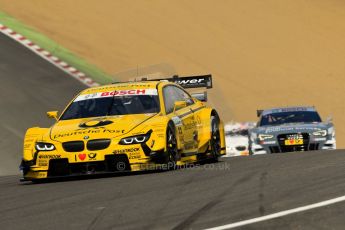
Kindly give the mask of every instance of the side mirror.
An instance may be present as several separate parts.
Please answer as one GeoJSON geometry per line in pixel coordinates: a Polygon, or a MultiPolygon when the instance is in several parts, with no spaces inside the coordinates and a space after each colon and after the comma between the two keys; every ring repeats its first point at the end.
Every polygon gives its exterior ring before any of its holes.
{"type": "Polygon", "coordinates": [[[187,107],[187,102],[185,101],[176,101],[174,104],[174,112],[183,108],[187,107]]]}
{"type": "Polygon", "coordinates": [[[58,111],[51,111],[47,112],[47,117],[50,118],[55,118],[53,119],[58,120],[58,111]]]}
{"type": "Polygon", "coordinates": [[[203,102],[207,102],[207,93],[206,91],[202,93],[192,93],[191,96],[196,99],[203,102]]]}

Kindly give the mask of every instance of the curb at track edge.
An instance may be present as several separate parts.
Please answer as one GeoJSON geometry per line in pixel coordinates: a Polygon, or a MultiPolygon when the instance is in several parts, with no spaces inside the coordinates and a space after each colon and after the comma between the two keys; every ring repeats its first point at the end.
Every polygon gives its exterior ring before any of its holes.
{"type": "Polygon", "coordinates": [[[2,24],[0,24],[0,33],[4,34],[5,35],[14,40],[25,47],[29,49],[36,54],[52,64],[80,82],[89,87],[93,87],[101,85],[100,84],[96,82],[90,77],[86,76],[87,75],[59,58],[55,56],[50,52],[42,48],[33,42],[22,35],[2,24]]]}

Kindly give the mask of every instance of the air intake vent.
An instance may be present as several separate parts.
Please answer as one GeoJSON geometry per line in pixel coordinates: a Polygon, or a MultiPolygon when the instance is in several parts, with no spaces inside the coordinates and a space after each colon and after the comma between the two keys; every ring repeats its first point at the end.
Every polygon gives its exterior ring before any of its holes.
{"type": "Polygon", "coordinates": [[[65,142],[62,144],[63,148],[66,152],[80,152],[84,150],[84,142],[82,141],[72,141],[70,142],[65,142]]]}
{"type": "Polygon", "coordinates": [[[87,149],[91,151],[100,150],[108,148],[111,142],[111,140],[109,139],[95,139],[97,140],[92,140],[88,141],[87,145],[87,149]]]}

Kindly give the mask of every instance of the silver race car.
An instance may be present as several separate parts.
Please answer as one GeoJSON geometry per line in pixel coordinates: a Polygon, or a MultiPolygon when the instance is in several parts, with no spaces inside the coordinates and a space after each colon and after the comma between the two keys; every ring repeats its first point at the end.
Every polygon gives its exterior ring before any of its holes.
{"type": "Polygon", "coordinates": [[[325,122],[322,121],[318,113],[314,107],[288,107],[284,108],[279,108],[264,110],[258,110],[257,113],[259,120],[256,127],[249,130],[249,144],[250,154],[258,154],[275,153],[301,151],[326,150],[336,149],[336,142],[334,126],[330,118],[325,122]]]}

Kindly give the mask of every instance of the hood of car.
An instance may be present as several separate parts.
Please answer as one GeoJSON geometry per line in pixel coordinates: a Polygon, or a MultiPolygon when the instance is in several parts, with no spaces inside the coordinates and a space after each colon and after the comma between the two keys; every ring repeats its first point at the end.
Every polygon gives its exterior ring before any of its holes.
{"type": "Polygon", "coordinates": [[[308,133],[314,132],[320,130],[325,130],[329,128],[329,124],[323,123],[290,123],[292,124],[287,124],[276,126],[267,126],[256,128],[256,132],[259,133],[266,134],[270,134],[289,133],[299,133],[303,132],[308,133]]]}
{"type": "Polygon", "coordinates": [[[154,114],[137,114],[133,115],[113,116],[102,117],[67,120],[60,120],[54,125],[50,128],[50,138],[55,141],[65,142],[66,141],[84,140],[91,139],[112,138],[120,136],[125,134],[129,132],[146,121],[156,115],[154,114]]]}

